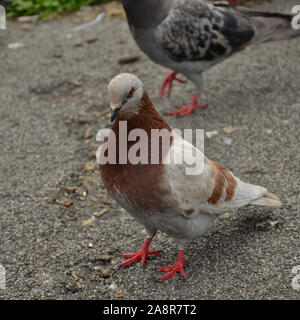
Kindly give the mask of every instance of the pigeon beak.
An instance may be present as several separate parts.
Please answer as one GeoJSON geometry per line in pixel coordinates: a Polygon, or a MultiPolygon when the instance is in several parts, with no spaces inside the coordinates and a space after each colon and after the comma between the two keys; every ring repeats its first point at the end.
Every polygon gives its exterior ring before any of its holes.
{"type": "Polygon", "coordinates": [[[111,112],[111,122],[113,122],[119,112],[121,108],[114,108],[116,109],[112,109],[111,112]]]}

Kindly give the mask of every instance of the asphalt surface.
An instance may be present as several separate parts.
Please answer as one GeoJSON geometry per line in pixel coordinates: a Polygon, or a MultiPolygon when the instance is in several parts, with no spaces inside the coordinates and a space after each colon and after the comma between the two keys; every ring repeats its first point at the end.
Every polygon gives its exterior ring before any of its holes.
{"type": "MultiPolygon", "coordinates": [[[[8,30],[0,32],[0,139],[1,143],[0,204],[0,263],[6,268],[6,290],[0,289],[0,299],[300,299],[300,293],[292,288],[292,268],[300,264],[300,215],[299,210],[300,144],[300,63],[300,39],[267,44],[249,48],[207,72],[204,101],[209,107],[184,118],[167,117],[169,125],[179,128],[201,128],[219,133],[205,140],[205,152],[208,157],[224,165],[243,180],[262,185],[280,197],[283,204],[281,208],[248,207],[219,218],[211,230],[198,240],[189,242],[186,252],[185,280],[178,275],[163,283],[157,282],[161,275],[157,268],[175,263],[177,253],[176,242],[166,235],[159,233],[150,247],[165,250],[161,255],[149,258],[146,270],[137,264],[124,269],[119,268],[122,253],[137,251],[145,238],[144,230],[133,218],[109,199],[99,177],[93,156],[97,146],[95,135],[98,130],[109,125],[107,87],[110,80],[120,72],[135,72],[142,80],[158,111],[162,114],[189,100],[194,91],[193,84],[175,84],[172,96],[161,101],[157,98],[160,85],[168,70],[156,65],[140,52],[132,39],[125,21],[118,18],[105,19],[95,26],[80,32],[71,33],[70,29],[85,20],[78,13],[56,20],[36,24],[31,31],[17,22],[8,22],[8,30]],[[139,54],[141,60],[125,65],[118,64],[118,59],[139,54]],[[23,47],[16,49],[8,48],[11,43],[22,43],[23,47]],[[226,134],[223,129],[231,126],[236,130],[226,134]],[[102,216],[93,218],[93,212],[106,212],[102,216]],[[67,193],[65,187],[77,187],[73,192],[67,193]]],[[[289,12],[296,1],[278,1],[258,7],[267,10],[289,12]]]]}

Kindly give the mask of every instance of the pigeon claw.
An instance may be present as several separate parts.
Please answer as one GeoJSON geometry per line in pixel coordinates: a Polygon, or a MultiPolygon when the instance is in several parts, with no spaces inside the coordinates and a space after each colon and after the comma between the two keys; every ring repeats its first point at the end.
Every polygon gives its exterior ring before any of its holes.
{"type": "Polygon", "coordinates": [[[126,267],[128,265],[138,261],[139,260],[141,260],[142,265],[146,266],[146,260],[148,255],[153,255],[161,253],[161,251],[155,250],[148,250],[150,243],[152,239],[151,238],[147,238],[144,243],[140,250],[135,253],[123,254],[124,259],[125,258],[130,258],[122,263],[122,267],[126,267]]]}
{"type": "Polygon", "coordinates": [[[195,94],[192,99],[190,103],[187,105],[180,105],[176,107],[180,110],[177,110],[166,113],[169,115],[178,115],[181,117],[183,117],[189,115],[193,112],[193,110],[197,108],[201,108],[202,109],[207,107],[206,105],[199,103],[197,103],[198,95],[199,94],[195,94]]]}
{"type": "Polygon", "coordinates": [[[160,91],[159,98],[162,99],[164,95],[166,87],[168,86],[168,96],[170,96],[172,89],[173,85],[173,81],[176,81],[180,83],[185,83],[185,81],[176,77],[176,73],[177,74],[174,70],[173,72],[169,73],[166,77],[161,87],[160,91]]]}
{"type": "Polygon", "coordinates": [[[141,260],[142,265],[146,266],[146,259],[148,255],[154,254],[158,254],[161,252],[157,250],[150,251],[150,250],[145,251],[139,250],[138,252],[129,254],[123,254],[124,259],[125,258],[130,258],[122,263],[122,267],[126,267],[128,265],[138,261],[139,260],[141,260]]]}
{"type": "Polygon", "coordinates": [[[182,277],[185,277],[184,266],[185,263],[187,262],[183,260],[183,258],[184,250],[179,250],[177,262],[173,265],[165,267],[161,267],[157,269],[160,271],[168,271],[170,272],[160,278],[160,282],[164,281],[175,275],[178,271],[182,277]]]}

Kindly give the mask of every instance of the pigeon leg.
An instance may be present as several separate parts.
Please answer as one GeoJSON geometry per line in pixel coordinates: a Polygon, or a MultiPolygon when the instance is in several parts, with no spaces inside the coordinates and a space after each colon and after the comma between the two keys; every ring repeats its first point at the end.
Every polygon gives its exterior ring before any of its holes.
{"type": "Polygon", "coordinates": [[[168,112],[168,115],[178,115],[182,117],[191,114],[195,108],[206,108],[206,105],[199,103],[197,103],[197,100],[199,96],[197,93],[193,95],[191,102],[187,105],[180,105],[176,107],[179,109],[179,110],[168,112]]]}
{"type": "Polygon", "coordinates": [[[177,72],[173,71],[174,72],[169,73],[166,77],[161,87],[159,96],[161,100],[163,98],[166,87],[168,84],[168,96],[170,96],[172,89],[173,85],[173,81],[178,81],[180,83],[185,83],[185,81],[177,78],[176,76],[177,72]]]}
{"type": "Polygon", "coordinates": [[[161,282],[168,279],[174,275],[178,272],[184,277],[185,276],[184,269],[183,267],[186,262],[183,258],[184,256],[184,250],[180,250],[179,249],[178,254],[177,262],[173,265],[165,267],[161,267],[157,270],[162,271],[170,271],[160,279],[161,282]]]}
{"type": "Polygon", "coordinates": [[[122,263],[122,267],[125,267],[130,264],[139,261],[137,260],[141,260],[141,262],[145,267],[147,255],[154,254],[158,254],[162,251],[155,250],[151,251],[149,250],[149,246],[152,240],[152,236],[151,238],[146,238],[146,239],[140,250],[135,253],[125,254],[123,254],[124,259],[125,258],[130,258],[122,263]]]}

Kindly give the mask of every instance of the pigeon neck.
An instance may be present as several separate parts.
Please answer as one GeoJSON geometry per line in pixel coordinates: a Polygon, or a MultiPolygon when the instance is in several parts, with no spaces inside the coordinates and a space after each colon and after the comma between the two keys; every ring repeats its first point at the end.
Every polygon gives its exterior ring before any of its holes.
{"type": "Polygon", "coordinates": [[[119,130],[119,121],[127,121],[127,128],[128,132],[135,129],[142,129],[146,131],[148,135],[151,135],[151,129],[160,129],[158,130],[166,129],[171,132],[171,129],[155,109],[146,91],[145,90],[140,103],[139,110],[137,114],[133,114],[130,118],[126,118],[119,114],[116,119],[112,128],[117,134],[119,130]]]}
{"type": "Polygon", "coordinates": [[[173,0],[164,0],[166,1],[158,0],[122,0],[123,5],[128,19],[129,25],[137,29],[145,29],[154,28],[164,20],[168,14],[170,8],[172,4],[173,0]]]}
{"type": "MultiPolygon", "coordinates": [[[[139,113],[134,115],[128,119],[124,118],[120,113],[117,116],[112,129],[116,137],[117,163],[119,163],[119,155],[120,145],[125,145],[128,152],[138,141],[128,141],[129,133],[131,133],[137,129],[142,129],[147,135],[147,144],[146,148],[148,148],[148,163],[151,164],[153,151],[154,150],[154,153],[159,152],[159,158],[158,160],[160,164],[168,152],[173,142],[173,138],[172,134],[171,129],[168,125],[162,118],[155,109],[149,98],[145,90],[144,94],[139,107],[139,113]],[[157,133],[163,135],[159,138],[159,149],[153,149],[152,151],[152,145],[153,133],[156,137],[157,133]],[[126,129],[121,125],[120,121],[126,121],[126,129]],[[163,142],[165,141],[166,143],[165,147],[163,147],[163,142]],[[164,140],[164,136],[165,137],[170,140],[164,140]],[[156,132],[152,130],[156,128],[156,132]],[[166,129],[169,132],[165,132],[166,129]]],[[[140,131],[136,131],[138,135],[142,133],[140,131]]],[[[140,138],[140,140],[142,136],[141,134],[140,138]]]]}

